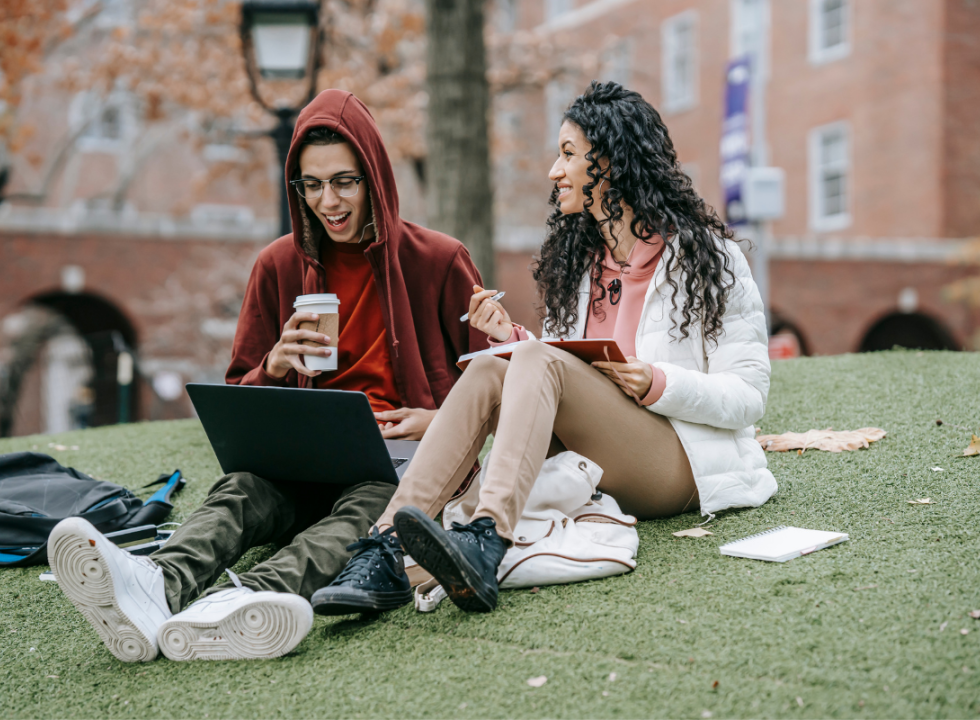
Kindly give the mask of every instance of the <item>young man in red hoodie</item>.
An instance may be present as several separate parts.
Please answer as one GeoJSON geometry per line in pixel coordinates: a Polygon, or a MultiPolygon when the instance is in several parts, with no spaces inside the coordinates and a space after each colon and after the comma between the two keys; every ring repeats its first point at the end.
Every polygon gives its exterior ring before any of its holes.
{"type": "MultiPolygon", "coordinates": [[[[365,392],[387,438],[420,439],[460,373],[453,363],[462,354],[486,347],[486,336],[459,321],[481,279],[466,249],[457,240],[401,220],[392,168],[377,127],[365,106],[349,93],[329,89],[318,96],[299,115],[286,165],[293,233],[278,239],[261,251],[248,283],[226,379],[229,384],[327,388],[365,392]],[[341,299],[338,348],[326,347],[331,338],[300,326],[317,316],[292,310],[297,295],[332,292],[341,299]],[[338,351],[338,369],[329,373],[307,370],[300,355],[338,351]]],[[[347,487],[275,484],[245,472],[219,478],[202,506],[188,518],[162,549],[145,559],[121,551],[85,521],[73,517],[57,525],[49,539],[49,558],[59,584],[119,660],[152,661],[161,649],[171,660],[276,657],[292,650],[312,625],[311,594],[341,573],[356,548],[377,545],[382,571],[397,581],[375,596],[379,611],[411,602],[411,590],[404,582],[402,552],[390,534],[365,537],[396,489],[381,481],[347,487]],[[288,542],[275,555],[239,576],[228,570],[232,582],[212,588],[212,583],[251,548],[279,540],[288,542]],[[186,604],[204,591],[206,595],[184,611],[186,604]]]]}

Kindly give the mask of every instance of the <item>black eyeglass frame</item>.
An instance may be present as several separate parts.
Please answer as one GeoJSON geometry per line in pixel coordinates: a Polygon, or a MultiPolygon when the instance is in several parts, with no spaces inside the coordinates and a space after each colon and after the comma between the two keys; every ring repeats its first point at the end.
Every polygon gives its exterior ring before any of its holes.
{"type": "Polygon", "coordinates": [[[339,197],[355,197],[359,192],[360,183],[366,179],[366,174],[359,176],[343,176],[332,178],[328,180],[321,180],[314,178],[303,178],[291,181],[290,182],[298,194],[305,199],[317,199],[322,196],[324,189],[324,185],[329,184],[333,192],[339,197]],[[339,180],[353,180],[355,183],[355,192],[350,195],[342,195],[332,183],[339,180]],[[314,181],[320,183],[320,188],[319,193],[311,197],[306,196],[300,188],[302,184],[314,181]]]}

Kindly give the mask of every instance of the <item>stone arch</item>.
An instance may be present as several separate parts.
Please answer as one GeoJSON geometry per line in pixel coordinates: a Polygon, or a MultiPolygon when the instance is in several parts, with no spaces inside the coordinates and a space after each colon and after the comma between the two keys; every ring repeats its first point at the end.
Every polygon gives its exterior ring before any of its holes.
{"type": "Polygon", "coordinates": [[[929,350],[958,350],[962,349],[948,329],[939,321],[932,317],[918,312],[908,313],[895,312],[880,318],[866,332],[859,346],[859,352],[866,352],[891,349],[896,346],[905,348],[929,350]]]}
{"type": "MultiPolygon", "coordinates": [[[[41,350],[67,326],[84,342],[90,352],[91,378],[88,384],[92,405],[86,415],[85,425],[96,426],[116,423],[123,419],[132,420],[139,417],[138,373],[123,396],[117,381],[118,359],[121,352],[126,351],[137,357],[138,336],[134,325],[127,316],[114,302],[92,292],[71,293],[62,291],[50,291],[37,294],[19,303],[22,308],[39,307],[49,311],[55,319],[48,323],[50,327],[36,328],[35,337],[25,339],[19,352],[25,357],[17,358],[18,371],[22,378],[41,355],[41,350]]],[[[15,386],[6,388],[4,401],[11,413],[22,388],[15,386]]],[[[0,435],[11,429],[12,417],[0,424],[0,435]]]]}

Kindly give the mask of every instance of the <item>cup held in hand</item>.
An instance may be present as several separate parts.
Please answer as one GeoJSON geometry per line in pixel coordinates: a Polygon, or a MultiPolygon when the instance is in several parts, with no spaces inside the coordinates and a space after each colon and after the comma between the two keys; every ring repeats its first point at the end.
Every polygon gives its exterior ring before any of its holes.
{"type": "MultiPolygon", "coordinates": [[[[338,368],[338,355],[337,351],[339,331],[339,298],[334,293],[299,295],[295,301],[293,306],[295,310],[319,315],[318,322],[308,321],[300,323],[300,329],[313,331],[328,336],[330,341],[327,346],[332,348],[331,354],[327,356],[310,354],[304,354],[304,363],[309,370],[334,371],[338,368]]],[[[312,347],[325,347],[322,343],[304,339],[301,344],[312,347]]]]}

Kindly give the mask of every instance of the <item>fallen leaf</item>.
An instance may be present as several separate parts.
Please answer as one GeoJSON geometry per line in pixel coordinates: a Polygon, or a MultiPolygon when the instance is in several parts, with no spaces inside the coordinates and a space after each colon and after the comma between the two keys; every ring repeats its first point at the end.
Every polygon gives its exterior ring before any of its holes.
{"type": "Polygon", "coordinates": [[[980,439],[977,435],[973,434],[971,441],[967,448],[963,452],[963,456],[973,456],[980,455],[980,439]]]}
{"type": "Polygon", "coordinates": [[[617,677],[617,673],[610,673],[608,677],[608,681],[612,682],[616,681],[617,677]]]}
{"type": "Polygon", "coordinates": [[[50,678],[58,678],[61,676],[57,675],[48,675],[45,677],[50,678]]]}
{"type": "Polygon", "coordinates": [[[887,435],[883,429],[867,427],[852,431],[833,431],[832,427],[824,430],[810,430],[805,433],[788,432],[777,435],[760,435],[756,439],[765,450],[772,452],[783,452],[793,449],[798,449],[798,454],[802,454],[808,449],[818,449],[830,452],[841,452],[847,450],[856,450],[869,447],[870,443],[881,439],[887,435]]]}
{"type": "Polygon", "coordinates": [[[602,691],[602,695],[603,697],[607,697],[609,696],[609,692],[607,691],[602,691]]]}
{"type": "Polygon", "coordinates": [[[527,680],[528,685],[534,688],[539,688],[543,686],[547,681],[547,677],[542,675],[543,676],[534,677],[527,680]]]}
{"type": "Polygon", "coordinates": [[[713,535],[713,533],[701,527],[694,527],[696,528],[687,529],[672,533],[673,536],[678,537],[701,537],[713,535]]]}
{"type": "Polygon", "coordinates": [[[964,628],[960,630],[960,634],[962,635],[966,635],[969,634],[970,630],[966,628],[964,628]]]}
{"type": "Polygon", "coordinates": [[[676,621],[681,624],[688,624],[688,621],[682,619],[680,620],[676,621]]]}
{"type": "Polygon", "coordinates": [[[532,587],[529,592],[533,594],[537,594],[540,590],[540,587],[534,586],[536,587],[532,587]]]}
{"type": "Polygon", "coordinates": [[[877,588],[879,586],[876,584],[873,584],[869,585],[863,586],[855,588],[857,592],[858,591],[877,588]]]}
{"type": "Polygon", "coordinates": [[[802,708],[803,706],[804,708],[804,702],[801,697],[797,696],[795,699],[798,706],[802,708]]]}
{"type": "Polygon", "coordinates": [[[980,619],[980,610],[969,611],[969,616],[974,619],[980,619]]]}
{"type": "Polygon", "coordinates": [[[941,632],[945,630],[948,625],[948,621],[944,621],[940,626],[939,631],[941,632]]]}
{"type": "Polygon", "coordinates": [[[939,467],[932,467],[931,470],[935,472],[945,472],[945,470],[943,468],[939,467]]]}
{"type": "Polygon", "coordinates": [[[702,719],[703,718],[708,719],[713,717],[713,713],[712,712],[708,710],[704,710],[701,714],[702,719]]]}
{"type": "Polygon", "coordinates": [[[922,498],[908,501],[907,500],[908,504],[918,505],[937,504],[929,498],[922,498]]]}
{"type": "Polygon", "coordinates": [[[48,447],[53,449],[57,451],[65,451],[69,449],[67,446],[53,443],[48,443],[48,447]]]}
{"type": "Polygon", "coordinates": [[[719,685],[719,681],[718,680],[714,680],[712,684],[712,689],[717,689],[719,685]]]}

